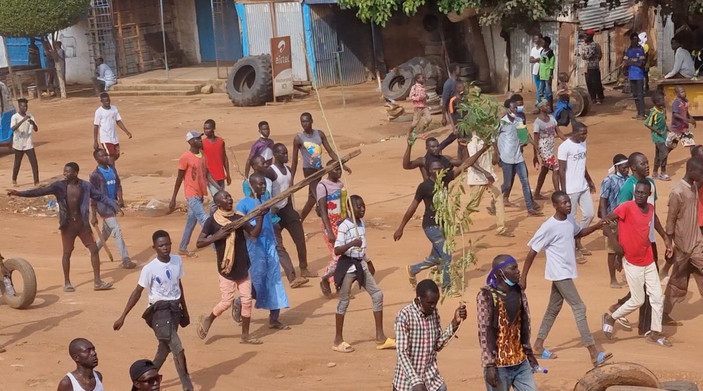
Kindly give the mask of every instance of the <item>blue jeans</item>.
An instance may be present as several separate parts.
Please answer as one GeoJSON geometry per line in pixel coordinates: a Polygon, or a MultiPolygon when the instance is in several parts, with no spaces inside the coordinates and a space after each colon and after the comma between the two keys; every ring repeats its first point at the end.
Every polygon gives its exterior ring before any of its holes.
{"type": "Polygon", "coordinates": [[[510,188],[516,174],[518,176],[522,186],[523,194],[525,201],[528,210],[532,210],[534,207],[530,186],[527,175],[527,168],[524,161],[516,164],[509,164],[501,161],[500,164],[503,174],[503,185],[501,186],[501,190],[504,195],[510,188]]]}
{"type": "Polygon", "coordinates": [[[208,216],[203,205],[203,197],[193,197],[191,198],[187,198],[188,207],[187,218],[181,242],[179,248],[180,251],[187,251],[187,247],[197,222],[202,226],[208,218],[208,216]]]}
{"type": "Polygon", "coordinates": [[[410,266],[410,272],[414,275],[418,274],[422,270],[430,268],[439,264],[440,268],[442,271],[442,289],[445,290],[451,287],[451,282],[449,270],[449,266],[451,262],[451,256],[444,251],[445,238],[441,230],[438,226],[429,226],[422,229],[432,244],[432,248],[428,257],[424,260],[416,264],[410,266]]]}
{"type": "Polygon", "coordinates": [[[538,100],[540,96],[548,100],[552,99],[552,90],[551,86],[552,82],[551,79],[549,80],[540,80],[540,84],[538,86],[538,100]]]}
{"type": "MultiPolygon", "coordinates": [[[[486,383],[486,391],[507,391],[512,388],[516,391],[536,391],[538,390],[534,380],[531,366],[526,358],[521,364],[508,367],[497,367],[498,379],[498,383],[497,387],[493,387],[486,383]]],[[[484,370],[484,377],[485,375],[485,368],[484,370]]]]}
{"type": "MultiPolygon", "coordinates": [[[[210,209],[210,214],[214,213],[216,208],[216,207],[214,199],[215,194],[219,191],[213,185],[208,182],[207,186],[211,196],[210,209]]],[[[216,180],[216,181],[220,187],[224,190],[225,188],[225,180],[216,180]]]]}
{"type": "Polygon", "coordinates": [[[533,75],[533,80],[534,80],[537,102],[541,101],[540,100],[540,90],[542,83],[543,82],[539,79],[539,75],[533,75]]]}

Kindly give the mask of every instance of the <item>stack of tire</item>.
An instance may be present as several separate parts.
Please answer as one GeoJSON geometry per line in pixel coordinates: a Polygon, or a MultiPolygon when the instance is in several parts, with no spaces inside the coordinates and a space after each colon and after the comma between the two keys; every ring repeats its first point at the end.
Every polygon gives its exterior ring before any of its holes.
{"type": "Polygon", "coordinates": [[[230,72],[227,82],[227,92],[230,99],[235,106],[259,106],[264,104],[273,100],[273,85],[270,54],[244,57],[236,62],[230,72]]]}
{"type": "Polygon", "coordinates": [[[436,93],[437,86],[442,86],[447,77],[446,71],[444,67],[444,63],[440,56],[427,56],[423,57],[415,57],[403,63],[388,73],[384,79],[382,85],[382,92],[384,97],[390,100],[403,100],[407,98],[414,83],[414,76],[422,73],[425,77],[425,88],[428,94],[428,102],[439,99],[436,93]]]}

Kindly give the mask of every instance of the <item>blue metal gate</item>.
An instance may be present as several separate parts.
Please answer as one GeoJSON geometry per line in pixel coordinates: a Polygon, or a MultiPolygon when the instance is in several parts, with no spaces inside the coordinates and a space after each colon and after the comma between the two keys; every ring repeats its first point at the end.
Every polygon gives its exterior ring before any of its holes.
{"type": "Polygon", "coordinates": [[[222,17],[215,17],[215,28],[213,31],[213,20],[211,0],[196,0],[195,2],[201,60],[203,62],[213,62],[217,60],[234,61],[242,57],[242,48],[239,30],[239,24],[235,8],[234,1],[227,2],[222,17]],[[219,49],[216,45],[216,36],[219,43],[219,49]]]}

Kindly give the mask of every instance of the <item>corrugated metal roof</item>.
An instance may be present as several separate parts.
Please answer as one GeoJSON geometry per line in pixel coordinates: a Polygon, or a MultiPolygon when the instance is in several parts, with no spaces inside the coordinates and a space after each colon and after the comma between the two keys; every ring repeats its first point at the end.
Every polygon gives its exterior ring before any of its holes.
{"type": "Polygon", "coordinates": [[[586,30],[590,29],[601,30],[611,28],[616,25],[621,25],[630,22],[634,17],[632,8],[633,4],[633,0],[621,0],[620,5],[610,10],[605,3],[598,0],[588,0],[587,5],[578,10],[578,18],[581,30],[586,30]]]}

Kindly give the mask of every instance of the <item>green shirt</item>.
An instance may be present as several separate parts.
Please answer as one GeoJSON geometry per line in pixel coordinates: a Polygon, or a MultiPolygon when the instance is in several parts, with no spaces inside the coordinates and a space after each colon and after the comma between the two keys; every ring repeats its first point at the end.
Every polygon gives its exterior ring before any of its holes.
{"type": "Polygon", "coordinates": [[[653,143],[665,143],[667,134],[666,112],[653,107],[645,121],[645,125],[651,128],[651,135],[653,143]]]}
{"type": "Polygon", "coordinates": [[[549,80],[552,78],[552,74],[555,66],[555,57],[554,53],[551,49],[541,54],[539,62],[540,66],[539,71],[539,80],[549,80]]]}
{"type": "MultiPolygon", "coordinates": [[[[634,175],[630,175],[624,183],[620,191],[618,199],[618,205],[628,201],[634,200],[634,190],[635,186],[638,181],[634,175]]],[[[654,203],[658,198],[655,182],[650,177],[645,178],[651,183],[652,187],[653,195],[648,198],[648,203],[654,204],[654,203]]]]}

